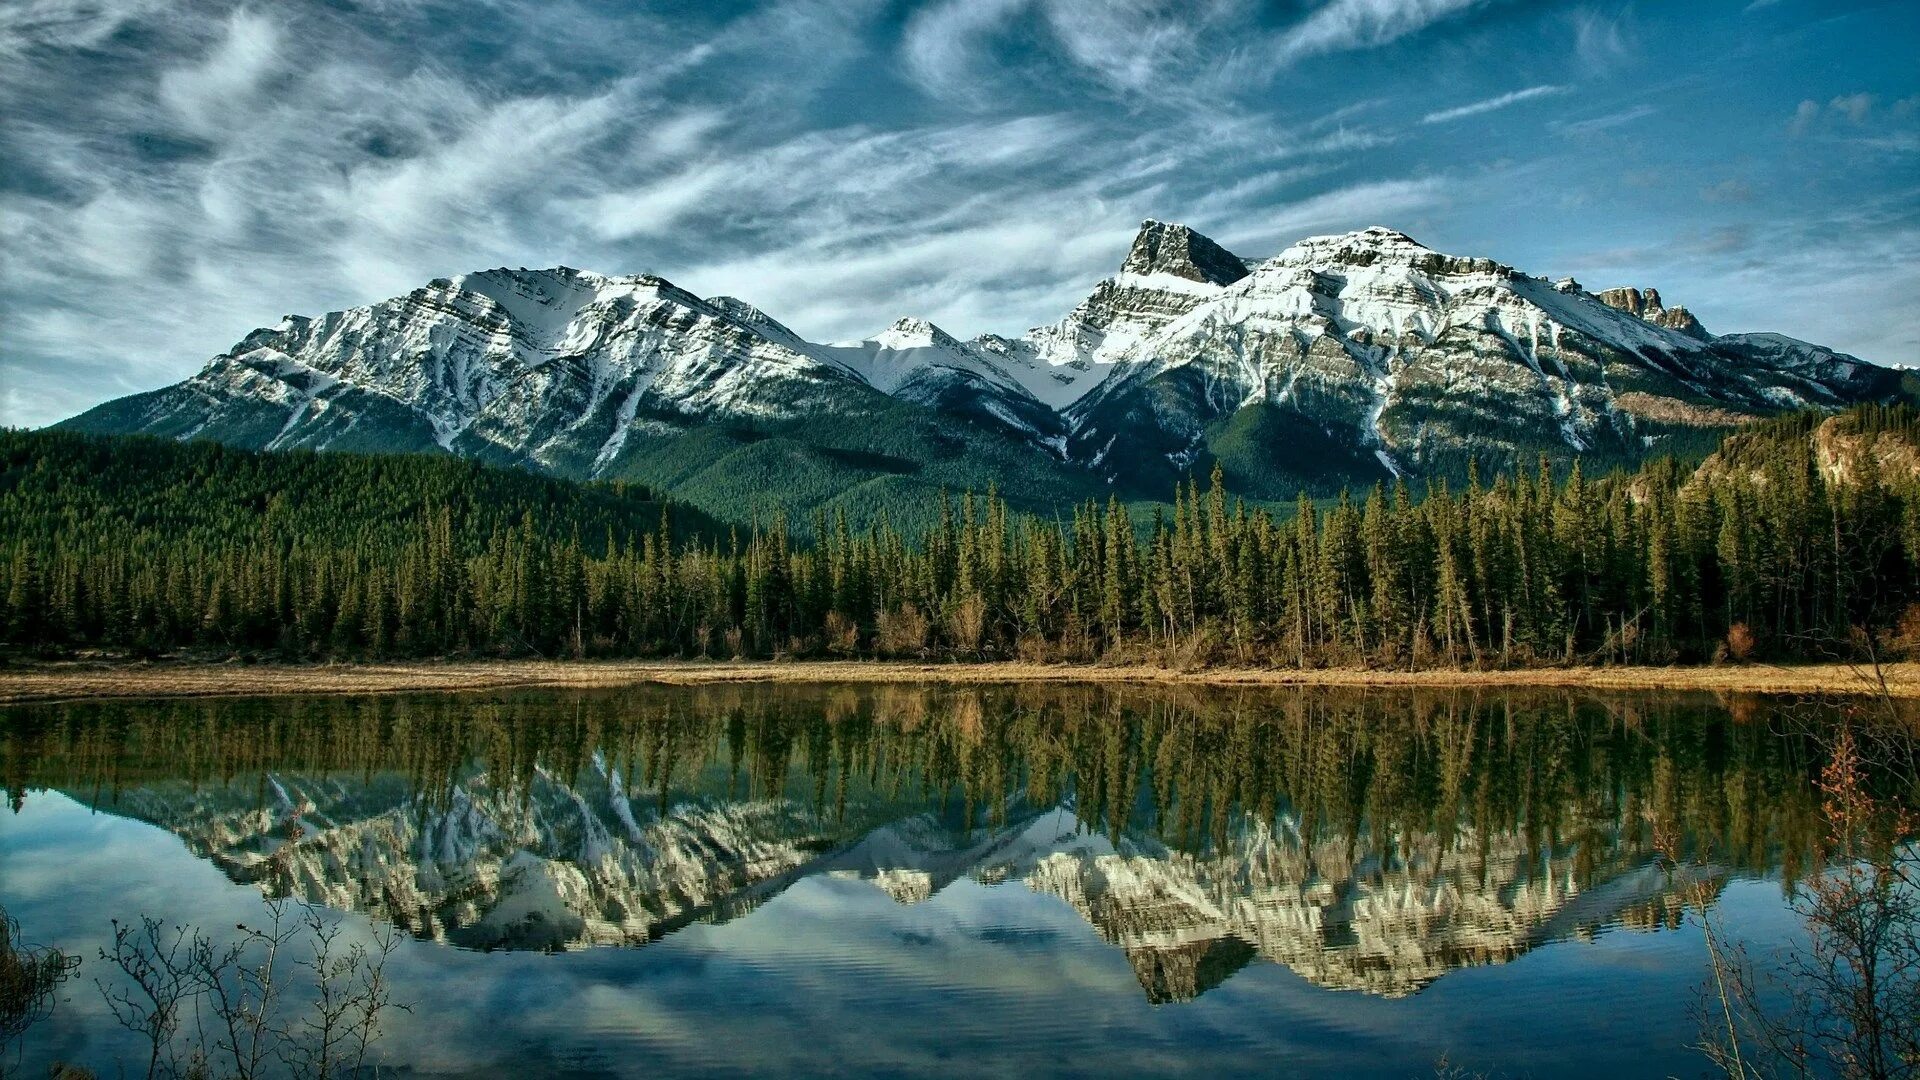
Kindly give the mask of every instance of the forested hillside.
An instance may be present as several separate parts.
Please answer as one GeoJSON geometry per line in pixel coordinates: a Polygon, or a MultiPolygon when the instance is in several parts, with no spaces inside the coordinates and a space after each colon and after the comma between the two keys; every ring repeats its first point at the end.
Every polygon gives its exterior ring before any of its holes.
{"type": "Polygon", "coordinates": [[[1920,552],[1920,420],[1912,409],[1867,407],[1833,417],[1795,416],[1746,428],[1697,470],[1668,460],[1602,478],[1549,469],[1481,484],[1377,487],[1323,509],[1303,497],[1292,515],[1251,510],[1214,484],[1181,484],[1171,512],[1137,523],[1119,502],[1081,504],[1064,523],[1013,514],[1001,499],[956,495],[927,530],[909,536],[882,523],[857,532],[838,516],[809,523],[819,542],[802,546],[783,523],[723,534],[690,520],[662,532],[661,506],[629,486],[576,485],[442,459],[246,453],[206,445],[16,433],[0,437],[0,547],[5,575],[0,624],[16,649],[92,646],[153,650],[194,647],[312,657],[436,655],[697,656],[849,655],[1137,659],[1299,665],[1364,662],[1399,665],[1706,661],[1722,657],[1824,658],[1911,636],[1920,552]]]}

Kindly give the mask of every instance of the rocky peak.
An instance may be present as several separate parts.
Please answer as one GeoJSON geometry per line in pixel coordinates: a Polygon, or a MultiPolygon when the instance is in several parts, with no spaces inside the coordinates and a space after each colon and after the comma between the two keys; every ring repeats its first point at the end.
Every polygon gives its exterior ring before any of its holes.
{"type": "Polygon", "coordinates": [[[1248,272],[1244,262],[1205,236],[1184,225],[1164,223],[1149,218],[1142,223],[1121,269],[1122,273],[1140,275],[1166,274],[1193,281],[1219,285],[1230,284],[1246,276],[1248,272]]]}
{"type": "Polygon", "coordinates": [[[1604,290],[1596,294],[1597,299],[1609,306],[1643,318],[1649,308],[1658,310],[1662,307],[1661,299],[1656,289],[1649,288],[1644,290],[1636,287],[1619,287],[1604,290]]]}
{"type": "Polygon", "coordinates": [[[1665,327],[1701,340],[1709,340],[1711,336],[1697,319],[1686,308],[1677,305],[1670,307],[1665,306],[1658,291],[1652,288],[1618,287],[1595,294],[1596,298],[1609,306],[1633,315],[1653,324],[1665,327]]]}
{"type": "Polygon", "coordinates": [[[874,340],[884,348],[901,349],[932,347],[959,347],[959,341],[927,320],[905,316],[897,320],[884,332],[874,340]]]}
{"type": "Polygon", "coordinates": [[[1361,268],[1379,265],[1402,267],[1431,274],[1461,274],[1478,273],[1510,275],[1512,269],[1490,259],[1454,257],[1435,251],[1402,232],[1381,226],[1374,226],[1348,233],[1305,238],[1283,251],[1267,264],[1279,267],[1306,267],[1325,270],[1361,268]]]}

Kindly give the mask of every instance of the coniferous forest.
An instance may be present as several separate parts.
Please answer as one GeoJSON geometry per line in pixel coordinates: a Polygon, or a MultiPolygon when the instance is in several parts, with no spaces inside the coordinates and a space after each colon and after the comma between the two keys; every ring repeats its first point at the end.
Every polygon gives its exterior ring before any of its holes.
{"type": "Polygon", "coordinates": [[[1397,483],[1272,513],[1232,498],[1214,477],[1180,484],[1168,511],[1140,521],[1117,501],[1079,505],[1055,520],[1013,514],[994,493],[949,495],[925,533],[909,536],[883,522],[857,532],[842,519],[722,524],[629,485],[577,484],[434,457],[249,453],[207,444],[41,432],[0,432],[0,636],[16,656],[101,648],[144,656],[184,649],[294,659],[454,656],[637,657],[869,657],[1397,666],[1707,662],[1750,657],[1824,659],[1904,646],[1920,625],[1908,608],[1920,597],[1920,413],[1870,406],[1836,416],[1796,414],[1742,430],[1702,464],[1667,459],[1600,477],[1540,464],[1450,483],[1397,483]]]}

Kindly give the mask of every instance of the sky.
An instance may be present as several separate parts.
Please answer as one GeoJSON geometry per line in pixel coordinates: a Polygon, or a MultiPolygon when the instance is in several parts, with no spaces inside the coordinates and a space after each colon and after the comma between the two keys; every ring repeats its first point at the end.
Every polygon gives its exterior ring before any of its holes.
{"type": "Polygon", "coordinates": [[[1920,365],[1920,4],[1794,0],[1541,2],[1537,0],[789,0],[761,5],[537,0],[9,0],[0,6],[0,425],[42,426],[108,399],[184,379],[257,326],[400,295],[433,279],[496,266],[570,266],[612,274],[655,272],[699,294],[741,296],[815,341],[869,337],[902,315],[924,317],[963,337],[1054,322],[1117,266],[1142,218],[1185,222],[1246,257],[1268,256],[1302,236],[1387,224],[1449,254],[1493,257],[1536,275],[1657,288],[1717,332],[1776,330],[1887,364],[1920,365]]]}

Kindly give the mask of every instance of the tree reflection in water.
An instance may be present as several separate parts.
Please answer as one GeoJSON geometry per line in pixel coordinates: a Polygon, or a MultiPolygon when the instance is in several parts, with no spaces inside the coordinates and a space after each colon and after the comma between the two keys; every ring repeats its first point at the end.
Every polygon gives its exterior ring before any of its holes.
{"type": "Polygon", "coordinates": [[[1127,955],[1151,1001],[1189,1000],[1263,957],[1323,986],[1405,996],[1458,967],[1505,961],[1540,943],[1615,925],[1646,929],[1677,926],[1687,897],[1714,894],[1729,877],[1782,869],[1789,884],[1821,840],[1820,739],[1773,730],[1773,701],[1678,695],[1272,690],[1229,692],[1104,687],[870,688],[748,686],[608,692],[82,704],[16,710],[5,725],[3,781],[17,803],[43,787],[168,829],[229,876],[266,892],[390,920],[416,936],[482,950],[644,944],[691,922],[736,918],[807,874],[858,877],[911,904],[962,878],[1019,883],[1067,902],[1127,955]],[[1657,858],[1656,837],[1679,838],[1679,877],[1657,858]]]}

